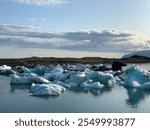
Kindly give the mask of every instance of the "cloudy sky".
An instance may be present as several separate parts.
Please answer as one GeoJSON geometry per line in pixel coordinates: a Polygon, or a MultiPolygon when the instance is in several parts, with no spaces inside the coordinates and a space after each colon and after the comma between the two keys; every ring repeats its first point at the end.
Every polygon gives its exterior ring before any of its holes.
{"type": "Polygon", "coordinates": [[[18,57],[41,56],[71,57],[95,56],[106,57],[120,57],[124,54],[139,50],[150,49],[150,32],[149,28],[150,24],[150,19],[149,15],[150,9],[150,0],[0,0],[0,58],[7,57],[18,57]]]}

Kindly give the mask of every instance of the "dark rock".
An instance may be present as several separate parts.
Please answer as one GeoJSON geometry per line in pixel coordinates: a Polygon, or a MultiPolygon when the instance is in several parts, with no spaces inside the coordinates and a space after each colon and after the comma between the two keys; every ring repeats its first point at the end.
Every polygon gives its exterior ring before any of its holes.
{"type": "Polygon", "coordinates": [[[112,70],[115,71],[121,70],[122,66],[126,66],[126,64],[121,62],[114,61],[112,64],[112,70]]]}
{"type": "Polygon", "coordinates": [[[112,69],[105,66],[102,66],[98,67],[92,66],[91,69],[95,71],[108,71],[112,69]]]}

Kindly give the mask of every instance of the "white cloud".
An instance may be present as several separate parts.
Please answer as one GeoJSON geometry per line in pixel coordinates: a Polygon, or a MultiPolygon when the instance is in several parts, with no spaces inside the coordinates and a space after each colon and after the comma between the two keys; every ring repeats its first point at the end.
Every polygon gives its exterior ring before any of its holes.
{"type": "Polygon", "coordinates": [[[68,32],[41,32],[40,30],[33,27],[14,26],[8,25],[1,25],[0,28],[0,46],[13,46],[31,48],[44,48],[55,49],[72,50],[81,51],[102,52],[125,52],[137,50],[150,49],[150,42],[146,40],[141,38],[140,35],[131,32],[125,31],[121,31],[113,29],[106,29],[101,31],[93,30],[84,30],[68,32]]]}
{"type": "Polygon", "coordinates": [[[30,4],[40,6],[38,5],[43,6],[49,6],[53,5],[62,4],[66,2],[67,1],[61,0],[7,0],[10,1],[21,3],[30,4]]]}

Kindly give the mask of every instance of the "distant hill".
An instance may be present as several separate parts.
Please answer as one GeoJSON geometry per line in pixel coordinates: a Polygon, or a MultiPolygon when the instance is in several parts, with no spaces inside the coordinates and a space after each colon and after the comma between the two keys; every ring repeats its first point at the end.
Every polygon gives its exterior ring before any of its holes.
{"type": "Polygon", "coordinates": [[[12,59],[0,59],[0,66],[3,65],[8,65],[13,67],[14,66],[18,66],[22,65],[28,67],[33,67],[37,65],[43,65],[47,66],[45,65],[56,64],[61,64],[68,63],[72,64],[79,63],[86,64],[105,63],[103,64],[108,63],[112,63],[114,61],[125,63],[150,63],[150,57],[147,57],[135,55],[130,57],[118,59],[112,58],[107,58],[95,57],[91,57],[75,58],[63,58],[47,57],[30,57],[26,58],[12,59]]]}
{"type": "Polygon", "coordinates": [[[134,55],[138,56],[149,57],[150,59],[150,50],[142,50],[144,51],[140,51],[134,52],[130,54],[124,55],[123,58],[127,58],[132,56],[136,56],[134,55]]]}

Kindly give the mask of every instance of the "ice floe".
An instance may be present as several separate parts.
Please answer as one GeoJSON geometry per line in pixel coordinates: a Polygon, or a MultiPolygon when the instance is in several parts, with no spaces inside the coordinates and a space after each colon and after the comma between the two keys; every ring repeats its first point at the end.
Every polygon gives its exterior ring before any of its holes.
{"type": "Polygon", "coordinates": [[[35,84],[33,83],[31,87],[31,88],[30,92],[35,96],[51,96],[52,95],[57,96],[61,94],[61,93],[65,91],[65,88],[59,85],[55,84],[35,84]]]}

